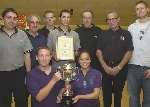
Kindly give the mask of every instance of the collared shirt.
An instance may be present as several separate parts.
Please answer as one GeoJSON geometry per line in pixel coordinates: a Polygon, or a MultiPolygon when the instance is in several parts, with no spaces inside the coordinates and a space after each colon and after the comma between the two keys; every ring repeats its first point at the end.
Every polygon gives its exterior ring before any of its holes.
{"type": "Polygon", "coordinates": [[[88,52],[91,52],[92,56],[94,54],[95,55],[97,43],[98,39],[101,34],[102,30],[96,26],[94,25],[91,26],[93,27],[87,28],[82,25],[82,26],[78,28],[75,30],[79,35],[80,43],[82,48],[90,51],[88,52]]]}
{"type": "Polygon", "coordinates": [[[83,26],[85,25],[82,25],[82,26],[78,28],[75,30],[79,35],[80,42],[82,50],[83,49],[89,50],[87,51],[91,53],[90,54],[92,59],[92,64],[91,62],[92,67],[97,68],[99,67],[99,63],[97,58],[96,55],[97,43],[98,39],[102,32],[102,30],[98,27],[94,25],[91,26],[93,27],[87,28],[83,26]]]}
{"type": "Polygon", "coordinates": [[[48,38],[48,34],[52,31],[56,29],[55,25],[54,28],[50,30],[46,28],[46,26],[43,27],[43,28],[38,31],[38,32],[47,38],[48,38]]]}
{"type": "Polygon", "coordinates": [[[31,72],[27,74],[27,87],[29,91],[30,92],[32,97],[33,107],[59,107],[59,106],[56,102],[57,96],[61,88],[63,88],[64,84],[64,82],[63,81],[59,81],[54,85],[52,89],[49,93],[47,97],[41,102],[39,104],[38,100],[37,102],[35,98],[40,90],[41,89],[49,83],[49,80],[50,82],[55,72],[55,68],[53,67],[52,66],[52,70],[50,74],[48,75],[47,75],[37,67],[33,69],[32,70],[31,72]]]}
{"type": "Polygon", "coordinates": [[[127,51],[132,51],[133,49],[132,37],[130,33],[131,32],[126,31],[128,30],[124,30],[120,28],[116,31],[114,31],[110,29],[103,32],[102,37],[101,35],[98,41],[98,49],[100,49],[102,51],[105,62],[110,66],[114,66],[118,65],[124,56],[127,51]]]}
{"type": "Polygon", "coordinates": [[[26,30],[26,35],[27,33],[28,37],[30,40],[33,47],[33,51],[32,49],[30,56],[31,58],[31,62],[32,68],[36,66],[37,64],[36,56],[36,52],[38,48],[38,47],[42,46],[46,46],[47,44],[47,42],[46,37],[39,33],[34,37],[27,31],[26,30]]]}
{"type": "MultiPolygon", "coordinates": [[[[79,70],[79,72],[76,76],[74,81],[72,81],[72,87],[74,94],[74,96],[79,95],[85,95],[93,92],[94,88],[100,88],[102,83],[101,82],[101,75],[100,71],[96,70],[97,69],[90,68],[86,75],[84,76],[81,70],[79,70]]],[[[99,107],[99,99],[80,99],[76,104],[75,102],[75,106],[73,107],[99,107]]]]}
{"type": "Polygon", "coordinates": [[[29,39],[28,38],[25,32],[21,30],[17,29],[16,29],[15,33],[10,36],[2,29],[4,28],[1,28],[0,31],[0,71],[10,71],[20,68],[22,66],[24,66],[24,55],[25,53],[30,51],[32,50],[32,46],[29,39]]]}
{"type": "Polygon", "coordinates": [[[130,32],[132,36],[133,40],[134,49],[132,57],[130,61],[130,64],[140,65],[142,66],[146,66],[150,67],[150,48],[149,44],[150,40],[150,21],[149,21],[145,23],[140,23],[137,19],[136,22],[130,25],[128,29],[130,32]]]}
{"type": "Polygon", "coordinates": [[[69,28],[67,32],[64,32],[59,26],[58,28],[49,33],[48,37],[48,41],[47,46],[52,50],[56,51],[56,42],[58,37],[63,36],[73,37],[73,40],[74,50],[78,50],[80,47],[80,42],[79,38],[78,33],[77,33],[69,28]]]}

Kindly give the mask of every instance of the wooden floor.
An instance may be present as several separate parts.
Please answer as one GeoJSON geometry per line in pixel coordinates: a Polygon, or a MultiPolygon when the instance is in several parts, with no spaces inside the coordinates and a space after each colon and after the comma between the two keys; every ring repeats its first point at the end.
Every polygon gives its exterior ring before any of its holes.
{"type": "MultiPolygon", "coordinates": [[[[127,89],[127,85],[126,83],[123,91],[122,102],[122,106],[120,107],[129,107],[129,98],[127,89]]],[[[100,100],[101,106],[99,107],[103,107],[103,102],[102,93],[101,91],[100,100]]],[[[113,102],[112,107],[114,107],[114,103],[113,102]]]]}

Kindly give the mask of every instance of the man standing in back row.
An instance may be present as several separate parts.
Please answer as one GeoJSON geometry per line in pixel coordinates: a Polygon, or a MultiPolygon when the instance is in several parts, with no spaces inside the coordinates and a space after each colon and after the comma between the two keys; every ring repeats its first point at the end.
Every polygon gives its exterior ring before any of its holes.
{"type": "Polygon", "coordinates": [[[54,12],[50,10],[46,10],[44,13],[43,17],[45,24],[45,25],[41,30],[40,28],[39,33],[43,35],[47,38],[48,38],[48,34],[54,30],[56,29],[55,24],[56,18],[54,12]]]}
{"type": "MultiPolygon", "coordinates": [[[[61,65],[65,63],[67,63],[69,62],[67,61],[69,60],[61,60],[56,58],[56,47],[57,41],[59,37],[72,38],[73,40],[73,50],[76,56],[78,53],[78,51],[80,47],[80,42],[79,38],[78,33],[77,33],[71,29],[69,25],[71,17],[71,14],[69,10],[63,9],[65,10],[61,10],[59,17],[60,21],[60,26],[58,28],[54,30],[50,33],[49,33],[48,37],[48,41],[47,45],[53,52],[53,59],[54,57],[53,63],[57,64],[55,65],[57,66],[61,65]]],[[[71,62],[73,61],[69,61],[70,63],[71,62]]]]}
{"type": "Polygon", "coordinates": [[[133,47],[131,34],[126,30],[123,29],[119,26],[120,18],[117,12],[113,11],[112,11],[107,14],[106,20],[109,27],[109,29],[103,32],[98,41],[98,43],[97,56],[101,64],[102,70],[102,85],[103,95],[104,107],[111,107],[112,101],[112,92],[114,96],[114,107],[121,107],[122,92],[124,87],[125,82],[127,73],[127,65],[132,55],[133,47]]]}
{"type": "Polygon", "coordinates": [[[4,25],[0,30],[0,87],[0,107],[11,107],[12,94],[13,92],[16,107],[27,107],[28,103],[27,100],[26,91],[25,80],[26,70],[28,73],[31,69],[30,50],[31,52],[32,46],[25,32],[20,30],[16,28],[17,22],[17,17],[18,15],[16,11],[12,8],[7,8],[2,12],[2,16],[4,21],[4,25]],[[25,63],[25,68],[24,66],[25,63]]]}
{"type": "Polygon", "coordinates": [[[96,51],[97,41],[99,37],[101,34],[102,30],[98,27],[93,24],[93,20],[94,14],[91,10],[84,10],[82,13],[82,22],[83,20],[82,26],[78,28],[75,30],[79,35],[80,42],[81,46],[82,49],[86,49],[91,55],[91,66],[95,68],[95,69],[99,69],[99,63],[96,57],[96,51]]]}
{"type": "Polygon", "coordinates": [[[33,14],[27,17],[27,22],[29,27],[30,28],[26,30],[26,33],[33,47],[33,49],[30,54],[31,60],[31,68],[33,68],[37,66],[38,64],[37,60],[36,59],[36,52],[38,48],[38,47],[42,46],[46,46],[47,45],[47,41],[46,37],[41,34],[38,32],[39,28],[40,24],[39,26],[40,21],[40,17],[36,15],[33,14]]]}
{"type": "Polygon", "coordinates": [[[140,1],[136,3],[135,8],[137,19],[134,23],[130,25],[128,29],[132,35],[134,48],[133,55],[130,61],[128,75],[127,82],[128,80],[128,88],[130,100],[130,107],[150,107],[150,45],[149,47],[150,39],[150,17],[148,17],[149,10],[148,5],[145,1],[140,1]],[[140,103],[140,97],[141,89],[143,92],[143,100],[141,105],[140,103]]]}

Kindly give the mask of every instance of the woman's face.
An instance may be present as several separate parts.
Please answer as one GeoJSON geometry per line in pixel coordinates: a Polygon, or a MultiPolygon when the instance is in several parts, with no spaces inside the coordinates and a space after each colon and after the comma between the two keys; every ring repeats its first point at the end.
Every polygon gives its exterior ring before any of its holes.
{"type": "Polygon", "coordinates": [[[79,57],[79,63],[81,67],[81,69],[88,69],[90,67],[91,59],[89,54],[85,52],[81,53],[81,55],[79,57]]]}

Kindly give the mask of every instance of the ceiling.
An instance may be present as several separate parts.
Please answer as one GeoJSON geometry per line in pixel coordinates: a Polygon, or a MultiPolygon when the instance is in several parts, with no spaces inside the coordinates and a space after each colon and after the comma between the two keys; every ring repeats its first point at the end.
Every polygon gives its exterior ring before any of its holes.
{"type": "MultiPolygon", "coordinates": [[[[106,24],[105,21],[105,17],[107,12],[111,10],[117,10],[121,18],[121,24],[123,25],[127,25],[131,23],[134,19],[135,18],[134,7],[135,3],[139,0],[0,0],[0,12],[2,12],[4,8],[12,7],[19,11],[19,13],[27,15],[32,13],[37,14],[38,14],[41,16],[44,11],[48,9],[53,10],[58,16],[59,11],[62,9],[66,9],[66,8],[70,9],[74,9],[73,10],[72,24],[80,24],[82,20],[81,19],[81,12],[85,9],[91,9],[94,13],[95,14],[94,21],[95,24],[100,25],[106,24]]],[[[147,1],[149,5],[150,4],[150,0],[144,0],[147,1]]]]}

